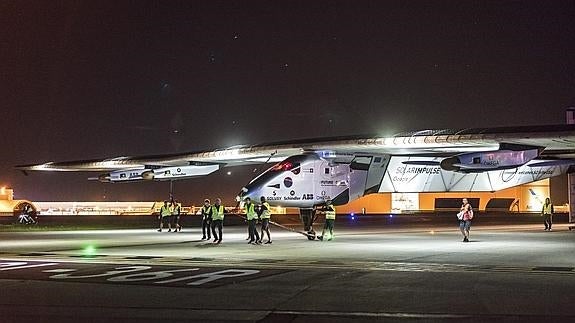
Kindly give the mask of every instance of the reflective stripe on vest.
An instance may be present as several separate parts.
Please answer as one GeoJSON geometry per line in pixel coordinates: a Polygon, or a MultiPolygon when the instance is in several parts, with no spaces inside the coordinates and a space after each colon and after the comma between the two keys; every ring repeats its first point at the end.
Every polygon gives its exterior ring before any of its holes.
{"type": "Polygon", "coordinates": [[[336,217],[336,211],[334,206],[330,206],[331,208],[331,210],[328,209],[325,213],[326,220],[327,219],[335,219],[336,217]]]}
{"type": "Polygon", "coordinates": [[[202,215],[205,217],[209,216],[209,212],[212,207],[213,206],[205,206],[205,204],[202,208],[202,215]]]}
{"type": "Polygon", "coordinates": [[[162,217],[169,216],[171,215],[171,212],[168,206],[162,206],[160,210],[160,213],[162,217]]]}
{"type": "Polygon", "coordinates": [[[224,219],[224,215],[225,209],[223,205],[218,206],[214,205],[212,210],[212,219],[215,220],[222,220],[224,219]]]}
{"type": "Polygon", "coordinates": [[[265,203],[261,204],[267,208],[262,212],[261,217],[263,219],[269,219],[271,216],[271,211],[270,206],[267,202],[263,202],[265,203]]]}
{"type": "Polygon", "coordinates": [[[257,218],[257,215],[255,211],[255,207],[253,203],[249,203],[251,204],[245,204],[245,206],[244,206],[247,218],[247,220],[252,220],[257,218]]]}

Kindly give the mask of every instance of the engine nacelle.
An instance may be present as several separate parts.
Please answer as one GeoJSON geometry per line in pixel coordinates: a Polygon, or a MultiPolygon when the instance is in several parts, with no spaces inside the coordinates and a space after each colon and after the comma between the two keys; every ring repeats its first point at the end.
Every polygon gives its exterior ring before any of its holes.
{"type": "Polygon", "coordinates": [[[186,166],[179,166],[167,167],[155,169],[148,174],[145,174],[146,177],[158,181],[175,180],[207,175],[212,173],[216,171],[220,168],[220,165],[190,165],[186,166]]]}
{"type": "Polygon", "coordinates": [[[504,149],[495,151],[483,152],[466,153],[443,159],[440,163],[441,168],[448,171],[465,172],[482,172],[492,170],[508,169],[518,167],[525,164],[535,158],[538,157],[541,152],[539,148],[535,148],[531,149],[521,150],[504,149]]]}
{"type": "Polygon", "coordinates": [[[100,175],[94,178],[89,178],[89,180],[97,180],[100,182],[106,183],[127,182],[131,182],[145,180],[153,179],[153,177],[151,178],[147,174],[152,171],[148,169],[132,169],[130,170],[122,170],[100,175]]]}
{"type": "Polygon", "coordinates": [[[220,165],[188,165],[184,166],[180,166],[166,167],[154,169],[136,169],[115,171],[107,174],[103,174],[95,178],[89,178],[92,180],[97,180],[106,183],[129,182],[151,180],[159,181],[185,179],[200,176],[207,175],[216,171],[219,169],[220,165]]]}
{"type": "Polygon", "coordinates": [[[150,171],[151,170],[145,169],[133,169],[129,170],[124,170],[111,172],[108,177],[110,182],[127,182],[140,181],[144,180],[143,174],[150,171]]]}

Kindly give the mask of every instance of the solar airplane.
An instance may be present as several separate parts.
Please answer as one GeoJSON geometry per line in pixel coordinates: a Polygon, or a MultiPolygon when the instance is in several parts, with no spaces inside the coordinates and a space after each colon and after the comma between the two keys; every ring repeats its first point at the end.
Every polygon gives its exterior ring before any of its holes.
{"type": "Polygon", "coordinates": [[[272,206],[300,208],[304,227],[310,239],[316,236],[312,228],[316,207],[324,205],[328,199],[335,205],[342,205],[368,194],[387,192],[492,192],[564,174],[575,164],[575,125],[554,125],[443,130],[427,130],[397,134],[389,137],[373,136],[334,137],[280,142],[247,146],[238,146],[215,150],[152,156],[118,157],[97,160],[56,162],[16,166],[21,171],[47,171],[100,172],[91,179],[113,183],[141,181],[173,181],[208,175],[222,168],[244,165],[273,163],[273,165],[242,187],[238,195],[238,201],[249,197],[255,201],[264,196],[272,206]]]}

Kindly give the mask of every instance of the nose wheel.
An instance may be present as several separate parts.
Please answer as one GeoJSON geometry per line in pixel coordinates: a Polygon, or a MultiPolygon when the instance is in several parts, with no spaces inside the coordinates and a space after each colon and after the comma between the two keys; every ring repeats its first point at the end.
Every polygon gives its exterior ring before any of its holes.
{"type": "Polygon", "coordinates": [[[301,220],[304,227],[304,231],[309,241],[310,240],[311,241],[316,239],[316,233],[313,229],[313,224],[316,218],[316,213],[314,209],[300,209],[300,220],[301,220]]]}

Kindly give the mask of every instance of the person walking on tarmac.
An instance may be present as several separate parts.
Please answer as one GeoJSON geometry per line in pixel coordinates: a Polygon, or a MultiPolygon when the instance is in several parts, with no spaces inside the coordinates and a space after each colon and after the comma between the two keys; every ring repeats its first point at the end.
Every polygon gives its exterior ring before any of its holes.
{"type": "Polygon", "coordinates": [[[221,203],[221,199],[217,198],[214,205],[212,207],[212,233],[214,237],[214,243],[220,244],[222,242],[223,228],[223,224],[225,208],[221,203]],[[216,227],[219,230],[216,233],[216,227]]]}
{"type": "Polygon", "coordinates": [[[554,211],[553,206],[550,200],[550,198],[546,198],[544,204],[542,208],[541,215],[542,215],[544,219],[544,223],[545,227],[544,231],[552,231],[552,218],[554,211]]]}
{"type": "Polygon", "coordinates": [[[168,233],[169,232],[171,232],[171,225],[170,221],[171,211],[167,201],[164,201],[163,205],[160,210],[160,213],[158,217],[159,221],[159,227],[158,232],[162,232],[164,222],[167,222],[169,229],[168,233]]]}
{"type": "Polygon", "coordinates": [[[255,206],[249,197],[247,197],[244,204],[244,208],[247,219],[248,224],[249,244],[261,244],[260,239],[256,227],[257,218],[257,214],[255,210],[255,206]]]}
{"type": "Polygon", "coordinates": [[[262,196],[260,200],[261,202],[259,209],[259,215],[262,222],[259,243],[261,244],[264,237],[264,232],[268,233],[267,234],[268,240],[265,244],[270,244],[272,243],[269,226],[271,215],[271,208],[269,204],[266,200],[264,196],[262,196]]]}
{"type": "Polygon", "coordinates": [[[212,207],[209,199],[205,199],[204,204],[201,210],[202,222],[202,240],[211,240],[211,234],[212,212],[212,207]],[[207,237],[206,239],[206,235],[207,233],[207,237]]]}
{"type": "Polygon", "coordinates": [[[329,231],[329,236],[327,240],[330,241],[334,238],[333,232],[334,224],[336,216],[336,210],[334,206],[333,207],[332,202],[331,200],[327,200],[326,202],[326,206],[319,210],[325,212],[325,221],[324,228],[323,228],[321,236],[318,237],[319,240],[323,241],[326,230],[329,231]]]}
{"type": "Polygon", "coordinates": [[[463,242],[469,242],[469,238],[471,223],[474,217],[474,213],[472,207],[467,198],[462,198],[462,205],[458,214],[459,224],[460,230],[463,236],[463,242]]]}
{"type": "Polygon", "coordinates": [[[174,233],[181,231],[180,219],[181,213],[181,205],[176,199],[172,204],[172,217],[174,222],[175,230],[174,228],[174,233]]]}

